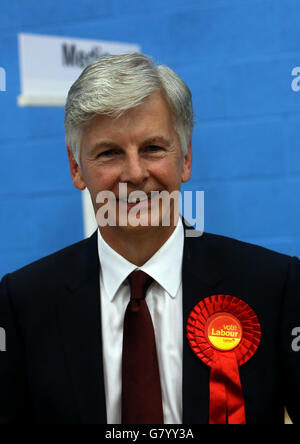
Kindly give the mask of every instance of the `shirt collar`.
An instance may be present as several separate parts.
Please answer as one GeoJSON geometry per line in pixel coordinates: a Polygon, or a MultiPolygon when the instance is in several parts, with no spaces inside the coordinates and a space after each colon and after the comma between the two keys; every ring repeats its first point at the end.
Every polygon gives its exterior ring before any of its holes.
{"type": "Polygon", "coordinates": [[[157,283],[163,287],[172,298],[175,298],[182,279],[181,273],[184,241],[184,231],[181,217],[179,217],[177,226],[172,234],[162,246],[142,267],[138,267],[130,262],[120,255],[106,243],[101,235],[99,228],[98,231],[98,251],[104,287],[111,302],[112,301],[121,285],[129,275],[132,272],[137,269],[143,271],[152,277],[157,283]]]}

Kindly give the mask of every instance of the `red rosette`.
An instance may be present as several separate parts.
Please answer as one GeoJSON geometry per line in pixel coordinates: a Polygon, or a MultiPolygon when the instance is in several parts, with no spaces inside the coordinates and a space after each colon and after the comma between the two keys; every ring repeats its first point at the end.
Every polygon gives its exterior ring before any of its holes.
{"type": "Polygon", "coordinates": [[[250,306],[238,298],[228,295],[214,295],[199,302],[190,313],[187,324],[187,337],[190,345],[195,355],[211,368],[210,381],[210,424],[239,423],[246,423],[245,416],[244,402],[238,367],[246,363],[255,353],[259,345],[261,337],[261,329],[257,316],[250,306]],[[224,328],[218,327],[223,324],[224,328]]]}

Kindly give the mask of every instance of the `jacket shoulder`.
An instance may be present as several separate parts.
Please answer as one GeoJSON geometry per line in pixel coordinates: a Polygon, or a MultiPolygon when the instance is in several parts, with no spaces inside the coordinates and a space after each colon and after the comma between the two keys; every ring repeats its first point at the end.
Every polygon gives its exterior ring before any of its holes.
{"type": "Polygon", "coordinates": [[[291,256],[281,253],[275,251],[259,245],[250,243],[233,238],[228,237],[209,233],[204,233],[202,237],[203,241],[211,248],[216,248],[223,249],[227,251],[232,251],[242,253],[247,253],[247,255],[252,255],[273,258],[279,260],[290,260],[291,256]]]}
{"type": "Polygon", "coordinates": [[[274,275],[277,271],[281,273],[286,273],[288,267],[293,259],[291,256],[273,251],[264,247],[242,241],[237,239],[209,233],[203,233],[203,235],[198,237],[187,240],[188,247],[195,261],[199,266],[205,262],[210,264],[213,267],[218,267],[224,269],[248,270],[257,271],[258,274],[267,273],[274,275]]]}
{"type": "Polygon", "coordinates": [[[3,277],[3,281],[9,281],[15,290],[21,290],[25,288],[33,288],[39,284],[41,284],[45,287],[50,286],[66,273],[70,273],[70,269],[76,277],[76,273],[81,271],[91,248],[96,246],[97,233],[95,233],[89,238],[78,242],[42,258],[11,273],[3,277]]]}

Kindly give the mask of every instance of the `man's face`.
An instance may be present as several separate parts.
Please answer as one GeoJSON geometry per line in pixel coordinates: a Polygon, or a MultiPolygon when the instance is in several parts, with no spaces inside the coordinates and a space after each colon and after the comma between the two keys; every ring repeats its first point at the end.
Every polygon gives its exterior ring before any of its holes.
{"type": "MultiPolygon", "coordinates": [[[[176,190],[180,191],[181,183],[189,180],[192,166],[192,151],[190,142],[187,155],[183,157],[178,136],[174,129],[171,111],[166,101],[160,93],[156,92],[152,94],[145,103],[129,111],[118,119],[113,119],[103,115],[95,117],[83,131],[81,146],[81,163],[80,168],[75,162],[68,147],[68,151],[71,171],[74,186],[82,190],[87,187],[91,195],[93,206],[96,213],[100,206],[96,201],[97,194],[102,191],[112,191],[118,200],[119,184],[124,182],[127,186],[127,197],[133,191],[142,191],[148,194],[154,191],[166,191],[170,193],[176,190]]],[[[143,212],[151,213],[151,205],[155,205],[155,200],[143,203],[143,212]]],[[[117,215],[120,205],[125,205],[127,212],[134,206],[117,200],[117,215]]],[[[142,229],[146,227],[132,227],[128,226],[121,229],[142,229]]]]}

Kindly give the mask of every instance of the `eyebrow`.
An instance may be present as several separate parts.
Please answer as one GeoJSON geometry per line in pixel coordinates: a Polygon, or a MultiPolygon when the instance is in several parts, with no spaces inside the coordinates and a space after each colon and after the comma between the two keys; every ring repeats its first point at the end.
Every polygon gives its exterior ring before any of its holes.
{"type": "Polygon", "coordinates": [[[155,144],[159,144],[160,143],[166,146],[166,147],[170,147],[171,145],[171,141],[160,136],[156,136],[149,138],[144,141],[141,146],[147,146],[155,144]]]}
{"type": "MultiPolygon", "coordinates": [[[[146,146],[157,144],[162,144],[167,147],[171,147],[171,141],[161,136],[154,136],[143,141],[140,146],[142,148],[146,146]]],[[[122,147],[115,143],[109,140],[104,140],[97,142],[91,149],[91,153],[92,153],[98,149],[122,149],[122,147]]]]}

